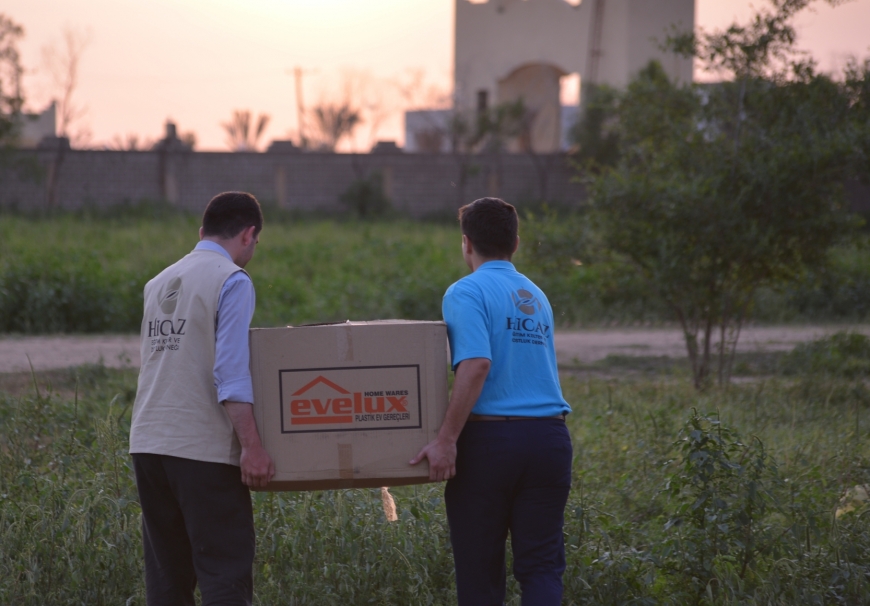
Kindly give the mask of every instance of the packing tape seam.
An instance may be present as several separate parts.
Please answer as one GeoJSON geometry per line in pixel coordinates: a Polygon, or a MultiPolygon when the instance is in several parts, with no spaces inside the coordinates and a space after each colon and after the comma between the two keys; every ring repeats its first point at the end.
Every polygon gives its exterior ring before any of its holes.
{"type": "Polygon", "coordinates": [[[354,475],[353,468],[353,448],[351,444],[338,444],[339,477],[342,479],[353,479],[354,475]]]}

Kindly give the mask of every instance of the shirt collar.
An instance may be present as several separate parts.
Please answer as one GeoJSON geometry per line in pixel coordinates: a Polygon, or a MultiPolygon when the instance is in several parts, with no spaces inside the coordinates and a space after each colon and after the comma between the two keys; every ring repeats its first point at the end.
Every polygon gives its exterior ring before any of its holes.
{"type": "Polygon", "coordinates": [[[514,270],[515,268],[512,262],[508,261],[500,260],[491,260],[493,261],[488,261],[477,267],[477,271],[483,270],[487,270],[508,269],[514,270]]]}
{"type": "Polygon", "coordinates": [[[205,250],[220,253],[232,262],[232,258],[228,252],[220,245],[214,242],[207,240],[200,240],[197,244],[193,250],[205,250]]]}

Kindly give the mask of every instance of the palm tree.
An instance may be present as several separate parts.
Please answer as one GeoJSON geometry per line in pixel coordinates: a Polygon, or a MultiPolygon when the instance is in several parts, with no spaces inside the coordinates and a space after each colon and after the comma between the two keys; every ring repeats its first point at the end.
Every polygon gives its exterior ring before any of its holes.
{"type": "Polygon", "coordinates": [[[254,126],[251,110],[234,110],[232,118],[229,122],[220,124],[228,134],[227,143],[232,150],[237,152],[246,151],[256,151],[257,145],[270,120],[270,115],[261,113],[256,121],[256,126],[254,126]]]}
{"type": "Polygon", "coordinates": [[[322,103],[313,109],[314,121],[318,137],[316,147],[324,151],[335,151],[338,144],[344,137],[350,136],[356,127],[362,122],[361,111],[351,106],[349,102],[337,104],[322,103]]]}

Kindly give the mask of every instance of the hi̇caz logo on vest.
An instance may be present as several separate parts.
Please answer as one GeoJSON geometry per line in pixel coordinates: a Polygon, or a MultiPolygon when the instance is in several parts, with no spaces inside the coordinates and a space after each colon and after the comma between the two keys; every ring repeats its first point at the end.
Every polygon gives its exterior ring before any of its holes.
{"type": "Polygon", "coordinates": [[[515,293],[511,293],[513,305],[527,317],[507,316],[507,330],[512,331],[512,343],[544,345],[544,339],[550,338],[550,326],[534,318],[535,314],[543,309],[542,305],[532,293],[524,289],[520,289],[515,293]]]}
{"type": "MultiPolygon", "coordinates": [[[[148,320],[147,335],[151,342],[151,352],[173,351],[179,349],[187,320],[180,318],[155,318],[152,320],[148,320]]],[[[159,290],[157,297],[160,310],[167,315],[173,314],[176,310],[179,298],[182,292],[182,281],[180,276],[172,279],[159,290]]]]}
{"type": "Polygon", "coordinates": [[[419,367],[415,365],[369,367],[291,370],[280,371],[282,433],[297,433],[323,431],[343,431],[420,428],[420,404],[419,367]]]}

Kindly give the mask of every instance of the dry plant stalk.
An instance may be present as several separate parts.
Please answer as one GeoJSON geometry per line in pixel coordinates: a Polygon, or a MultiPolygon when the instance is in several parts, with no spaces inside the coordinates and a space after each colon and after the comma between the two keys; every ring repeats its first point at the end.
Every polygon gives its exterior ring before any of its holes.
{"type": "Polygon", "coordinates": [[[381,495],[385,517],[388,522],[394,522],[398,520],[397,512],[395,502],[393,497],[389,492],[388,487],[381,487],[381,495]]]}

